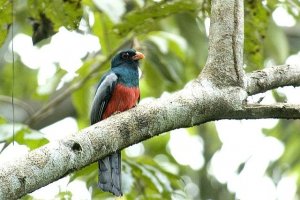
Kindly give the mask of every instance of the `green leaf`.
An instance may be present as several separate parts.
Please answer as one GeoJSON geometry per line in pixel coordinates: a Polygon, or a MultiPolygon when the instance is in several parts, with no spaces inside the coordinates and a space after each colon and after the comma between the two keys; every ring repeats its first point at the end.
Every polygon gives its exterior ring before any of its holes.
{"type": "MultiPolygon", "coordinates": [[[[35,96],[36,95],[37,81],[37,70],[34,70],[23,66],[20,60],[16,60],[15,63],[15,85],[19,87],[14,87],[14,91],[17,97],[21,99],[23,98],[25,99],[29,99],[35,96]]],[[[4,95],[10,96],[11,94],[12,78],[13,77],[12,70],[12,65],[11,63],[7,63],[7,64],[0,68],[0,75],[1,73],[0,80],[0,93],[4,95]]]]}
{"type": "Polygon", "coordinates": [[[29,196],[28,194],[24,196],[20,199],[23,200],[34,200],[34,199],[30,194],[29,196]]]}
{"type": "Polygon", "coordinates": [[[99,13],[95,13],[95,22],[93,27],[93,31],[99,38],[99,39],[101,46],[101,50],[104,55],[109,55],[121,42],[123,38],[118,36],[113,29],[114,25],[114,24],[108,16],[104,13],[98,12],[99,13]]]}
{"type": "Polygon", "coordinates": [[[55,197],[61,200],[71,200],[72,198],[72,193],[69,191],[60,191],[55,197]]]}
{"type": "Polygon", "coordinates": [[[135,183],[140,185],[140,190],[151,190],[150,192],[160,193],[163,192],[163,188],[161,184],[155,176],[148,170],[143,166],[128,160],[126,162],[130,165],[133,170],[133,175],[138,183],[135,183]],[[147,187],[147,188],[144,187],[148,186],[147,187]]]}
{"type": "Polygon", "coordinates": [[[157,178],[159,182],[163,188],[164,197],[165,196],[171,197],[169,196],[172,191],[171,184],[167,176],[161,171],[157,168],[149,165],[146,166],[145,167],[145,168],[154,174],[157,178]]]}
{"type": "Polygon", "coordinates": [[[142,156],[135,160],[125,159],[123,162],[129,170],[126,172],[130,174],[131,179],[130,182],[130,186],[135,185],[132,188],[131,192],[125,194],[127,198],[136,198],[139,196],[146,198],[157,199],[161,198],[164,199],[171,199],[172,194],[176,191],[182,191],[182,185],[178,183],[180,179],[179,177],[164,170],[155,162],[150,158],[146,156],[142,156]]]}
{"type": "Polygon", "coordinates": [[[161,52],[159,48],[159,44],[158,43],[154,43],[151,41],[147,42],[148,49],[152,49],[152,51],[147,54],[147,61],[149,61],[150,62],[152,66],[156,68],[157,72],[164,76],[164,78],[171,82],[175,83],[180,81],[180,75],[178,71],[176,71],[176,67],[179,68],[177,67],[181,68],[178,65],[178,61],[176,57],[177,56],[172,56],[168,51],[168,45],[166,49],[167,52],[161,52]]]}
{"type": "Polygon", "coordinates": [[[0,34],[0,47],[2,46],[7,36],[8,32],[9,25],[12,23],[12,17],[11,13],[12,9],[12,5],[11,1],[5,0],[0,0],[0,34]]]}
{"type": "Polygon", "coordinates": [[[276,101],[277,102],[287,102],[287,98],[285,94],[282,93],[277,91],[278,90],[272,90],[272,94],[276,101]]]}
{"type": "Polygon", "coordinates": [[[83,12],[81,4],[81,0],[42,0],[38,1],[34,0],[28,0],[27,3],[31,17],[34,21],[38,23],[38,27],[34,27],[34,36],[33,40],[37,42],[40,40],[50,36],[56,32],[57,32],[60,27],[63,26],[69,30],[73,30],[77,28],[81,19],[83,12]],[[38,36],[35,35],[38,34],[38,36]]]}
{"type": "Polygon", "coordinates": [[[263,6],[262,1],[256,0],[251,1],[245,1],[245,57],[245,61],[247,65],[248,69],[260,69],[263,67],[264,59],[264,51],[263,44],[266,37],[266,33],[269,22],[270,17],[270,12],[266,10],[263,6]]]}
{"type": "Polygon", "coordinates": [[[199,6],[197,1],[191,0],[179,1],[181,0],[176,0],[174,1],[163,1],[144,8],[133,11],[125,15],[121,23],[115,26],[115,31],[121,36],[127,35],[131,31],[139,33],[148,33],[152,26],[156,26],[157,20],[177,13],[188,12],[196,12],[199,6]]]}
{"type": "Polygon", "coordinates": [[[7,141],[5,142],[10,143],[14,140],[13,139],[20,144],[26,145],[28,147],[32,150],[44,145],[48,143],[48,141],[44,136],[43,134],[37,131],[31,129],[25,125],[21,124],[16,124],[14,125],[15,133],[13,138],[13,125],[11,124],[3,124],[1,125],[0,126],[0,141],[7,141]]]}

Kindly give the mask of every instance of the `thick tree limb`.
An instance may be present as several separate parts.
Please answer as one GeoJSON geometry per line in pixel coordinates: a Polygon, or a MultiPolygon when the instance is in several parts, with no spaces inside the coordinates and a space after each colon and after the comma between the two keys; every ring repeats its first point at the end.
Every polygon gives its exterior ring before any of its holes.
{"type": "Polygon", "coordinates": [[[213,82],[220,87],[235,86],[244,87],[244,83],[243,58],[244,22],[244,12],[243,1],[237,0],[225,0],[221,1],[217,0],[212,0],[211,17],[209,36],[209,46],[207,63],[200,76],[205,77],[213,82]]]}
{"type": "Polygon", "coordinates": [[[298,86],[300,86],[300,65],[292,65],[286,64],[288,65],[283,65],[274,67],[266,68],[262,70],[247,74],[247,89],[246,89],[248,94],[251,95],[267,91],[268,90],[272,89],[289,85],[298,86]]]}
{"type": "Polygon", "coordinates": [[[60,141],[51,143],[33,151],[21,158],[17,158],[9,163],[0,163],[0,199],[15,199],[46,185],[107,155],[118,150],[173,129],[198,125],[209,121],[221,119],[247,119],[270,118],[300,118],[299,112],[299,105],[295,106],[282,104],[272,106],[252,105],[243,105],[243,101],[247,93],[238,87],[227,89],[219,89],[209,82],[205,80],[198,80],[193,82],[184,89],[169,96],[162,97],[147,104],[138,106],[126,112],[115,115],[103,121],[85,129],[70,137],[60,141]]]}
{"type": "Polygon", "coordinates": [[[244,97],[239,99],[235,98],[243,92],[238,89],[233,89],[229,91],[223,91],[213,87],[210,82],[194,82],[188,87],[180,91],[169,96],[158,99],[146,105],[141,105],[124,113],[120,113],[83,130],[66,139],[46,145],[29,153],[25,156],[17,159],[9,163],[4,163],[0,164],[0,199],[15,199],[35,190],[50,183],[103,157],[111,153],[164,132],[178,128],[197,125],[210,120],[215,119],[228,109],[241,104],[244,97]]]}
{"type": "Polygon", "coordinates": [[[299,77],[294,77],[295,81],[287,82],[292,75],[286,76],[281,72],[282,81],[278,74],[278,70],[272,70],[265,72],[260,71],[249,74],[247,84],[247,91],[243,88],[244,77],[242,69],[242,49],[243,27],[242,0],[226,0],[222,1],[212,0],[212,23],[210,39],[209,59],[202,75],[183,89],[171,95],[162,97],[147,104],[138,106],[128,111],[113,116],[81,131],[65,139],[51,143],[28,153],[24,156],[5,163],[0,163],[0,199],[16,199],[50,183],[107,155],[118,150],[160,134],[178,128],[188,127],[219,119],[252,119],[256,116],[273,118],[272,113],[277,117],[290,118],[291,114],[279,116],[279,111],[283,112],[287,109],[291,110],[293,118],[298,118],[299,106],[294,108],[285,106],[266,107],[254,105],[244,105],[248,93],[252,94],[276,87],[295,83],[299,85],[299,77]],[[274,78],[262,77],[265,82],[261,83],[255,79],[262,73],[274,78]],[[259,110],[263,109],[267,114],[263,115],[259,110]]]}

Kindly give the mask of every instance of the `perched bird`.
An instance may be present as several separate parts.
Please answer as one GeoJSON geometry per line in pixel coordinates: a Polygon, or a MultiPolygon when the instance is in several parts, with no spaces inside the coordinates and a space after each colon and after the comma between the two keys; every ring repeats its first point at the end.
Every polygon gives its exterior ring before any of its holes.
{"type": "MultiPolygon", "coordinates": [[[[135,106],[138,102],[140,97],[139,82],[139,73],[138,68],[139,64],[139,60],[144,58],[143,54],[133,49],[129,49],[120,52],[114,56],[111,62],[111,68],[101,79],[97,87],[96,93],[93,101],[90,118],[92,124],[96,123],[111,116],[116,113],[125,111],[135,106]]],[[[122,196],[121,183],[121,152],[118,151],[98,161],[99,173],[99,179],[98,186],[104,191],[110,192],[117,196],[122,196]]]]}

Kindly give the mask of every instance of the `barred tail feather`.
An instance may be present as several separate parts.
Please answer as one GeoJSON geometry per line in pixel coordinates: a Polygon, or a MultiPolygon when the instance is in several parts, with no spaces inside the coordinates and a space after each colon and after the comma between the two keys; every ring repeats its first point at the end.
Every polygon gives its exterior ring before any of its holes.
{"type": "Polygon", "coordinates": [[[99,179],[98,186],[104,191],[110,192],[117,196],[122,196],[121,185],[121,152],[119,151],[117,152],[112,154],[108,156],[103,159],[98,161],[99,171],[99,179]]]}

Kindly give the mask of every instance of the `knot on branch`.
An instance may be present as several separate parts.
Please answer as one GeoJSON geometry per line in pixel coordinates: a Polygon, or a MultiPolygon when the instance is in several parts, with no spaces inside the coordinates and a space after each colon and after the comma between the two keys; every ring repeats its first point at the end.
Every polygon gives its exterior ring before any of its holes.
{"type": "Polygon", "coordinates": [[[75,152],[83,150],[82,149],[80,144],[76,142],[74,142],[72,148],[72,150],[75,152]]]}
{"type": "Polygon", "coordinates": [[[73,140],[69,140],[65,142],[64,141],[64,145],[69,148],[72,152],[76,153],[76,154],[81,152],[82,150],[82,148],[79,142],[73,140]]]}

